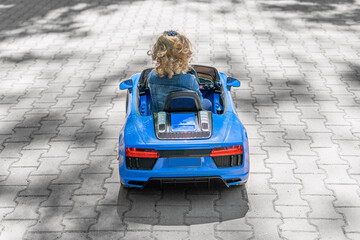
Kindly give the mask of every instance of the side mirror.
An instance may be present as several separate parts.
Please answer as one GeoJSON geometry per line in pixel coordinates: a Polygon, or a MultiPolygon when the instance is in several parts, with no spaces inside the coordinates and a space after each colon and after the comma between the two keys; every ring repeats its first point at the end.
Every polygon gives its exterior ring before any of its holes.
{"type": "Polygon", "coordinates": [[[227,86],[230,91],[231,87],[240,87],[240,81],[234,78],[230,77],[228,77],[227,80],[227,86]]]}
{"type": "Polygon", "coordinates": [[[133,87],[133,83],[132,79],[127,79],[129,80],[125,80],[121,82],[119,87],[120,87],[121,90],[129,89],[130,93],[133,87]]]}

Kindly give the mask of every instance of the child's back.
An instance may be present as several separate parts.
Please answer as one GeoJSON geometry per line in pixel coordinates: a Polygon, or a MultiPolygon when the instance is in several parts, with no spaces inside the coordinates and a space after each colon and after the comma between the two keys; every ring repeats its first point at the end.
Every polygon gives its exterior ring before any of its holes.
{"type": "Polygon", "coordinates": [[[197,92],[200,98],[201,102],[203,102],[202,94],[199,89],[199,86],[194,76],[190,74],[176,74],[170,79],[166,77],[161,77],[156,74],[154,70],[148,75],[148,82],[152,99],[151,112],[158,112],[163,110],[165,101],[168,94],[171,92],[187,90],[192,90],[197,92]]]}
{"type": "Polygon", "coordinates": [[[165,31],[158,39],[152,49],[152,57],[156,62],[156,68],[148,75],[148,83],[152,99],[151,112],[158,112],[163,110],[164,104],[167,96],[170,92],[188,90],[192,90],[197,92],[202,103],[203,102],[203,98],[199,89],[199,85],[194,76],[186,73],[189,69],[189,63],[192,53],[190,47],[191,47],[190,42],[185,36],[173,31],[165,31]]]}

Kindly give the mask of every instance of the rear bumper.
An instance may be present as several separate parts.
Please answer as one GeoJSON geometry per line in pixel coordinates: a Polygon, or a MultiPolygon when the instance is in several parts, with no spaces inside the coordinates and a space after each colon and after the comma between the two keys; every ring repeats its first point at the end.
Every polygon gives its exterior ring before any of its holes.
{"type": "Polygon", "coordinates": [[[121,181],[124,184],[129,186],[142,188],[150,182],[156,181],[160,181],[160,183],[171,183],[207,181],[211,182],[214,179],[219,179],[227,186],[239,184],[246,182],[249,174],[249,164],[248,159],[244,159],[243,165],[238,167],[217,168],[211,157],[201,157],[201,165],[194,167],[179,167],[169,166],[168,162],[168,158],[159,158],[152,170],[131,170],[126,168],[124,162],[119,162],[119,170],[121,181]]]}

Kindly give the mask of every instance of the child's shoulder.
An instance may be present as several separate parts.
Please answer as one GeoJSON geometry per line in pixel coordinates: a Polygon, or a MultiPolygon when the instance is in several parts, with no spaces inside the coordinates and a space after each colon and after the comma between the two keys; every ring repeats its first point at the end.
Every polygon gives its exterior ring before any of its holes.
{"type": "Polygon", "coordinates": [[[195,77],[191,74],[184,72],[183,72],[179,74],[175,74],[172,79],[169,78],[165,76],[166,77],[159,77],[161,76],[157,75],[155,69],[154,68],[148,75],[148,81],[156,81],[155,79],[159,80],[160,79],[165,80],[169,80],[173,81],[176,80],[187,81],[191,81],[195,80],[195,77]]]}
{"type": "Polygon", "coordinates": [[[189,73],[184,73],[186,72],[179,74],[180,78],[186,79],[187,80],[191,80],[191,81],[195,79],[194,75],[193,75],[189,73]]]}

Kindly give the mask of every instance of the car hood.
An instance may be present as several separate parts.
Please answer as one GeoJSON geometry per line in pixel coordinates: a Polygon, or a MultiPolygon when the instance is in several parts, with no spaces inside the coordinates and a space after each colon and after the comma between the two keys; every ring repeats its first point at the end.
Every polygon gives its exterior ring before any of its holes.
{"type": "Polygon", "coordinates": [[[220,115],[213,114],[213,133],[211,137],[207,139],[198,139],[176,140],[160,140],[156,138],[154,128],[153,116],[140,116],[137,114],[130,114],[127,119],[125,127],[125,143],[127,147],[131,147],[148,148],[160,150],[175,149],[205,149],[217,147],[223,147],[242,144],[245,134],[245,130],[237,115],[231,112],[227,112],[226,114],[220,115]]]}

